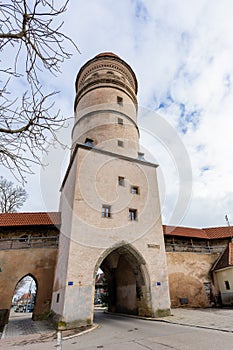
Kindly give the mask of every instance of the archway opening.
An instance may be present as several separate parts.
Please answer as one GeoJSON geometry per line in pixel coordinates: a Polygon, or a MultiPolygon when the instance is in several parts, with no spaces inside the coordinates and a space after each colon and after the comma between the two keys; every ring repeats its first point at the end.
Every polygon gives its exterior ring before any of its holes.
{"type": "Polygon", "coordinates": [[[37,289],[37,283],[35,279],[32,275],[29,274],[20,279],[16,285],[15,289],[13,294],[11,307],[10,318],[14,317],[18,315],[22,315],[26,318],[31,318],[33,315],[33,313],[35,305],[37,289]]]}
{"type": "Polygon", "coordinates": [[[94,302],[95,306],[104,306],[111,312],[121,313],[133,315],[137,315],[150,317],[152,315],[150,291],[146,270],[145,263],[141,257],[132,249],[128,246],[124,245],[110,252],[100,263],[96,279],[95,290],[95,295],[94,302]]]}

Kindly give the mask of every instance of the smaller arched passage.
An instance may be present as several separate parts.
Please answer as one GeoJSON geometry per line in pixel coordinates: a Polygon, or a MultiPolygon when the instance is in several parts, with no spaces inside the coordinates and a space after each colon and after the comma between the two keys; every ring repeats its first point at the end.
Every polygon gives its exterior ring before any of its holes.
{"type": "Polygon", "coordinates": [[[19,313],[28,314],[28,317],[32,317],[33,315],[34,310],[36,302],[36,298],[38,286],[38,284],[36,279],[33,275],[30,274],[23,276],[17,283],[14,290],[12,299],[10,317],[14,317],[12,316],[16,313],[19,313]]]}
{"type": "Polygon", "coordinates": [[[142,256],[129,244],[122,244],[112,249],[106,251],[99,260],[96,265],[95,274],[94,279],[99,268],[104,272],[105,286],[105,298],[107,295],[107,305],[109,311],[114,312],[137,315],[150,317],[152,315],[149,277],[146,266],[146,263],[142,256]]]}

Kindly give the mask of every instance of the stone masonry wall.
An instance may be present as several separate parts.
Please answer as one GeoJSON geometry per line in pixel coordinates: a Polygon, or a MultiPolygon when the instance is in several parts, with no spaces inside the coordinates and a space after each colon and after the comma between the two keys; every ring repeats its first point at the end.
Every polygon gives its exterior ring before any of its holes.
{"type": "Polygon", "coordinates": [[[7,321],[15,288],[18,282],[25,276],[30,274],[36,280],[37,286],[37,293],[35,307],[33,314],[33,318],[36,319],[41,316],[50,311],[52,291],[54,276],[54,272],[57,254],[57,248],[38,248],[36,249],[27,249],[5,250],[0,250],[0,265],[1,269],[0,276],[0,310],[8,310],[5,321],[7,321]]]}
{"type": "Polygon", "coordinates": [[[211,305],[211,299],[213,299],[214,287],[209,272],[218,255],[217,253],[213,254],[203,254],[184,252],[167,252],[167,260],[169,280],[169,284],[171,303],[172,308],[180,306],[184,303],[190,307],[207,307],[211,305]]]}

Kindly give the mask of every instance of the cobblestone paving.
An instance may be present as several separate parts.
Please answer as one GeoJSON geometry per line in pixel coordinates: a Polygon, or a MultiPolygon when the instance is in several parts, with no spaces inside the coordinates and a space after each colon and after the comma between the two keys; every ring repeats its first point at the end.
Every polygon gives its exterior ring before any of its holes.
{"type": "Polygon", "coordinates": [[[6,326],[4,331],[3,336],[4,339],[16,336],[23,336],[31,334],[40,334],[49,333],[55,330],[54,329],[47,321],[33,321],[31,318],[31,314],[23,314],[21,315],[11,315],[8,325],[6,326]]]}
{"type": "Polygon", "coordinates": [[[10,321],[6,328],[4,338],[8,338],[16,335],[25,335],[39,333],[47,333],[52,331],[54,329],[45,321],[37,321],[35,322],[30,319],[23,319],[17,320],[19,319],[15,319],[10,321]]]}

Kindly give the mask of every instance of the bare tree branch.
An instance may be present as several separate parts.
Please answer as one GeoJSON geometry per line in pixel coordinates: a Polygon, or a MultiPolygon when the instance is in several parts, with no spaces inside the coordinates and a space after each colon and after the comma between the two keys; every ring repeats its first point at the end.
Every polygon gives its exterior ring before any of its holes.
{"type": "Polygon", "coordinates": [[[15,212],[21,207],[22,207],[28,196],[25,189],[23,187],[19,186],[15,186],[12,182],[5,179],[1,176],[0,177],[0,211],[3,213],[10,213],[15,212]]]}
{"type": "Polygon", "coordinates": [[[62,32],[63,22],[59,23],[59,19],[67,10],[68,0],[57,8],[57,2],[48,0],[0,0],[0,53],[5,55],[9,52],[9,62],[0,58],[1,65],[0,74],[0,163],[12,171],[16,177],[24,181],[26,174],[31,172],[30,166],[33,162],[40,163],[40,153],[45,151],[49,138],[56,140],[56,132],[63,124],[65,119],[58,112],[54,112],[54,98],[57,92],[53,91],[48,93],[46,89],[41,82],[46,71],[54,75],[61,71],[61,64],[72,56],[66,48],[69,43],[77,50],[78,49],[74,42],[62,32]],[[26,89],[21,92],[21,98],[13,88],[24,85],[26,89]]]}

